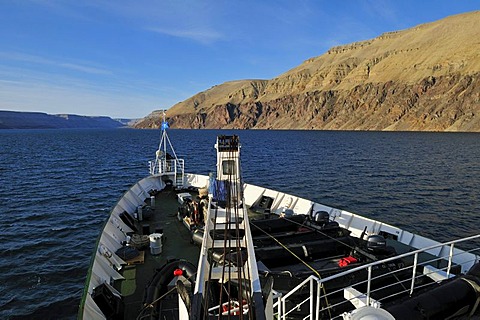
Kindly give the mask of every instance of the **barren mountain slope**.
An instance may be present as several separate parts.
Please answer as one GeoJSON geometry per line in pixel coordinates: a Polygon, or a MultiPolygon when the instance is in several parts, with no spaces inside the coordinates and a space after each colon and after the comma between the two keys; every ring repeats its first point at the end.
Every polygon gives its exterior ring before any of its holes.
{"type": "MultiPolygon", "coordinates": [[[[173,106],[167,113],[173,128],[267,128],[349,130],[416,130],[439,131],[480,131],[480,11],[450,17],[402,31],[386,33],[373,39],[332,48],[321,56],[309,59],[297,67],[271,80],[245,80],[228,82],[211,88],[173,106]]],[[[138,123],[137,127],[158,127],[160,119],[155,111],[138,123]]]]}

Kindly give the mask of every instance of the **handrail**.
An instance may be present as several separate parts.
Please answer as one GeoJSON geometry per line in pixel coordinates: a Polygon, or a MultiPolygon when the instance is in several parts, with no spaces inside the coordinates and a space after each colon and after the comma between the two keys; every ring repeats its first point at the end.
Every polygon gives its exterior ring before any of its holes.
{"type": "Polygon", "coordinates": [[[337,274],[321,279],[320,282],[322,283],[353,273],[367,268],[373,266],[383,263],[385,263],[404,258],[413,255],[417,253],[422,253],[435,248],[456,243],[463,242],[476,239],[480,239],[480,234],[468,237],[447,242],[434,245],[420,249],[419,249],[395,256],[381,260],[375,261],[368,264],[351,269],[348,270],[339,274],[337,274]]]}
{"type": "Polygon", "coordinates": [[[150,170],[150,174],[152,175],[163,174],[176,174],[174,175],[180,174],[184,175],[184,160],[182,159],[172,159],[170,160],[157,160],[149,161],[150,170]]]}
{"type": "Polygon", "coordinates": [[[295,291],[299,289],[309,282],[310,284],[310,298],[308,298],[304,300],[296,305],[297,308],[309,301],[310,301],[310,312],[312,315],[313,309],[313,305],[311,297],[312,297],[314,293],[313,282],[317,282],[318,278],[314,275],[310,276],[301,283],[295,287],[295,288],[284,296],[279,299],[281,303],[281,310],[283,310],[283,313],[281,317],[282,320],[285,320],[287,315],[294,311],[293,310],[293,309],[286,311],[285,303],[287,298],[294,293],[291,291],[296,290],[295,291]]]}
{"type": "MultiPolygon", "coordinates": [[[[411,293],[416,289],[418,290],[420,286],[415,286],[415,280],[419,277],[428,276],[433,272],[427,272],[420,276],[416,274],[418,265],[426,266],[435,261],[446,260],[447,265],[437,270],[445,272],[446,276],[450,277],[453,265],[463,263],[461,272],[465,272],[466,267],[471,266],[480,261],[480,254],[471,253],[480,249],[479,247],[465,251],[457,248],[456,244],[474,240],[480,239],[480,234],[433,245],[427,247],[373,262],[357,267],[320,279],[312,274],[298,285],[287,293],[280,297],[274,305],[277,310],[278,319],[286,319],[286,316],[307,302],[310,302],[310,315],[306,316],[302,319],[319,319],[320,312],[350,301],[346,299],[332,305],[321,307],[320,300],[334,294],[338,294],[346,288],[339,289],[322,295],[321,288],[328,282],[363,270],[367,270],[367,279],[354,284],[367,283],[367,291],[363,297],[366,298],[366,305],[371,305],[373,301],[370,295],[378,290],[387,288],[399,283],[411,282],[403,287],[406,290],[401,290],[381,299],[382,300],[400,294],[411,293]],[[413,264],[392,271],[372,278],[372,267],[413,256],[413,264]],[[412,268],[411,277],[405,278],[393,284],[389,284],[380,288],[371,288],[372,279],[373,280],[410,269],[412,268]],[[286,305],[287,300],[308,284],[310,282],[310,292],[307,298],[302,300],[294,306],[287,310],[286,305]],[[450,246],[447,255],[432,255],[436,257],[425,261],[419,262],[419,254],[430,251],[434,248],[450,246]],[[462,262],[455,262],[453,258],[467,254],[470,260],[462,259],[462,262]]],[[[442,249],[439,254],[446,252],[442,249]]]]}

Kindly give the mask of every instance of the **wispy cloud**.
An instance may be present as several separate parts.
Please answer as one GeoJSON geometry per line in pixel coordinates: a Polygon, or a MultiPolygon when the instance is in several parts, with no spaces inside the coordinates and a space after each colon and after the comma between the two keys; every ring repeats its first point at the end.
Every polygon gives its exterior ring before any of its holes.
{"type": "Polygon", "coordinates": [[[144,29],[169,36],[192,40],[204,44],[210,44],[224,39],[224,34],[217,30],[224,29],[217,26],[221,24],[222,6],[206,2],[200,2],[196,1],[190,2],[178,1],[180,2],[170,2],[153,12],[139,12],[140,16],[145,17],[150,17],[150,19],[144,21],[144,29]]]}
{"type": "Polygon", "coordinates": [[[368,0],[363,3],[363,10],[373,17],[379,17],[386,21],[393,24],[398,22],[398,17],[395,11],[395,4],[390,1],[386,0],[368,0]]]}
{"type": "Polygon", "coordinates": [[[223,35],[215,30],[211,30],[203,29],[205,30],[183,29],[184,30],[178,29],[172,29],[152,27],[146,29],[154,32],[171,36],[176,37],[190,39],[204,44],[208,44],[222,39],[223,35]]]}
{"type": "Polygon", "coordinates": [[[86,73],[95,74],[99,74],[108,75],[112,74],[112,72],[108,70],[96,67],[89,66],[71,63],[67,63],[63,62],[61,63],[55,64],[60,67],[78,71],[86,73]]]}
{"type": "Polygon", "coordinates": [[[102,93],[59,86],[54,86],[47,84],[38,84],[34,86],[30,83],[25,83],[22,85],[0,85],[0,95],[7,98],[0,100],[0,109],[6,110],[46,112],[51,114],[66,113],[99,116],[106,115],[114,117],[121,117],[134,118],[147,115],[159,101],[155,96],[127,94],[120,95],[107,92],[102,93]]]}
{"type": "Polygon", "coordinates": [[[106,115],[114,117],[120,117],[135,118],[145,116],[159,106],[167,108],[189,95],[167,85],[129,77],[110,77],[108,82],[99,82],[81,77],[57,73],[46,72],[19,67],[7,66],[0,66],[0,109],[5,110],[28,111],[36,111],[50,113],[66,113],[92,115],[106,115]]]}
{"type": "Polygon", "coordinates": [[[94,0],[96,1],[86,1],[86,6],[99,10],[128,22],[131,28],[135,28],[179,38],[189,39],[202,44],[209,44],[223,39],[224,35],[216,28],[223,9],[223,4],[209,1],[154,1],[150,0],[126,1],[121,0],[112,2],[94,0]]]}
{"type": "Polygon", "coordinates": [[[155,95],[136,92],[118,92],[103,88],[103,91],[78,83],[72,86],[68,84],[58,84],[39,81],[0,81],[0,95],[2,98],[0,101],[0,109],[5,110],[28,111],[36,111],[54,114],[61,113],[66,113],[90,115],[106,115],[114,117],[121,117],[134,118],[147,115],[160,101],[155,95]]]}
{"type": "Polygon", "coordinates": [[[106,69],[99,67],[93,65],[93,64],[74,62],[70,62],[58,60],[55,60],[36,55],[27,54],[18,52],[0,52],[0,59],[5,60],[24,62],[36,64],[41,65],[46,65],[51,66],[77,71],[84,73],[102,75],[109,75],[113,73],[106,69]]]}

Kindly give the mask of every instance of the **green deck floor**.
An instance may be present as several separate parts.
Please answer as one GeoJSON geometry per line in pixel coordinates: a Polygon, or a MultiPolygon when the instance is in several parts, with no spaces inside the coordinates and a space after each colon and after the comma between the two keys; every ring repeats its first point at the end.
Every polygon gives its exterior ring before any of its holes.
{"type": "MultiPolygon", "coordinates": [[[[142,226],[146,224],[150,225],[150,233],[159,228],[163,229],[163,240],[162,253],[158,255],[152,255],[149,248],[145,249],[145,262],[124,267],[121,272],[125,279],[116,282],[115,287],[124,295],[125,309],[125,320],[136,319],[142,306],[142,302],[145,288],[157,269],[167,262],[167,260],[175,258],[180,259],[185,259],[197,266],[199,255],[199,248],[191,243],[191,237],[190,233],[184,225],[177,218],[177,213],[179,204],[177,201],[177,192],[173,191],[162,191],[156,195],[154,213],[150,219],[141,222],[137,222],[137,227],[140,233],[142,232],[142,226]]],[[[150,199],[146,199],[146,203],[150,206],[150,199]]],[[[195,196],[194,192],[190,193],[195,196]]]]}

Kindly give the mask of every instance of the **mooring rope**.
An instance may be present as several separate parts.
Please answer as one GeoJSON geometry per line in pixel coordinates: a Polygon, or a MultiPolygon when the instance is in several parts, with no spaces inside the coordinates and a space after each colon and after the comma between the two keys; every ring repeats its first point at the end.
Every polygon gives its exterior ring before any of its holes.
{"type": "MultiPolygon", "coordinates": [[[[320,279],[322,279],[322,278],[319,272],[305,261],[287,247],[276,238],[275,237],[259,227],[253,224],[251,225],[253,225],[259,230],[272,239],[293,256],[297,259],[309,269],[320,279]]],[[[325,288],[326,287],[322,284],[321,286],[329,315],[330,319],[331,317],[330,306],[328,301],[327,294],[325,288]]]]}
{"type": "MultiPolygon", "coordinates": [[[[293,220],[292,220],[285,217],[282,218],[290,222],[298,225],[303,226],[309,229],[327,237],[347,247],[368,258],[374,261],[378,261],[379,260],[375,255],[364,252],[363,249],[357,247],[353,247],[345,243],[340,240],[330,236],[327,234],[322,232],[316,228],[307,225],[301,224],[293,220]]],[[[387,264],[386,268],[387,266],[388,271],[390,271],[392,275],[402,287],[406,290],[407,290],[403,283],[389,266],[387,264]]]]}

